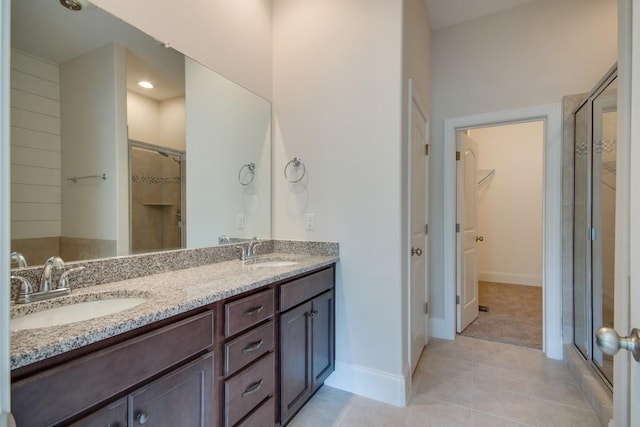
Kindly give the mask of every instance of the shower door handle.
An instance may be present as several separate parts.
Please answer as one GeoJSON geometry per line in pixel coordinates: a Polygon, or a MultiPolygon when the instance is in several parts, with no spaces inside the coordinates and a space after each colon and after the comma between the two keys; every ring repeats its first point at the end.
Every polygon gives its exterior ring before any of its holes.
{"type": "Polygon", "coordinates": [[[621,337],[614,329],[606,327],[601,327],[596,333],[596,343],[602,352],[609,355],[615,355],[621,348],[630,351],[636,361],[640,361],[640,330],[633,328],[630,333],[630,337],[621,337]]]}

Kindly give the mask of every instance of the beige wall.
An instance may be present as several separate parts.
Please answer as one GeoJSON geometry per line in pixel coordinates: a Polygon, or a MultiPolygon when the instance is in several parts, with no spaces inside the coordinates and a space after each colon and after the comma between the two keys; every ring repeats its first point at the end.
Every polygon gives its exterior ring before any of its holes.
{"type": "Polygon", "coordinates": [[[92,2],[164,43],[168,43],[181,52],[232,80],[266,98],[271,100],[271,0],[193,0],[188,3],[170,0],[92,0],[92,2]]]}
{"type": "Polygon", "coordinates": [[[186,139],[185,108],[185,97],[179,97],[163,101],[158,101],[131,91],[127,91],[127,114],[128,136],[130,140],[139,141],[180,151],[185,151],[186,139]]]}
{"type": "Polygon", "coordinates": [[[117,212],[118,193],[119,167],[123,167],[123,175],[126,180],[126,164],[119,163],[116,156],[120,144],[126,146],[126,139],[121,138],[122,131],[126,134],[126,120],[122,116],[126,110],[126,88],[118,82],[125,78],[124,48],[111,44],[75,58],[61,65],[61,91],[66,98],[62,106],[62,168],[70,176],[82,176],[107,174],[107,179],[89,179],[72,182],[64,179],[62,185],[63,195],[62,236],[87,239],[118,240],[118,227],[128,228],[128,220],[124,223],[119,222],[117,212]],[[97,78],[102,85],[94,85],[97,78]]]}
{"type": "Polygon", "coordinates": [[[428,104],[428,26],[424,9],[419,1],[357,0],[348,1],[276,0],[274,4],[273,70],[274,117],[273,234],[275,238],[340,241],[341,260],[337,273],[337,368],[329,384],[396,404],[404,404],[404,387],[408,383],[406,349],[406,304],[404,300],[403,253],[406,189],[403,175],[406,165],[403,121],[406,77],[411,75],[418,83],[418,90],[428,104]],[[286,163],[293,157],[301,157],[307,167],[307,177],[298,186],[287,183],[281,174],[286,163]],[[315,231],[306,230],[304,218],[307,213],[315,214],[315,231]]]}
{"type": "Polygon", "coordinates": [[[587,92],[616,61],[617,8],[615,0],[540,0],[504,12],[434,31],[432,35],[432,136],[433,146],[431,192],[432,197],[431,222],[431,279],[432,317],[444,318],[443,258],[443,217],[452,213],[443,211],[443,147],[443,122],[447,118],[561,102],[562,95],[587,92]]]}
{"type": "Polygon", "coordinates": [[[475,129],[471,131],[471,138],[478,142],[479,150],[478,166],[482,170],[495,170],[495,175],[490,184],[478,190],[478,234],[485,239],[477,245],[479,253],[479,280],[515,284],[540,286],[542,282],[542,174],[544,131],[543,122],[530,122],[512,125],[475,129]]]}

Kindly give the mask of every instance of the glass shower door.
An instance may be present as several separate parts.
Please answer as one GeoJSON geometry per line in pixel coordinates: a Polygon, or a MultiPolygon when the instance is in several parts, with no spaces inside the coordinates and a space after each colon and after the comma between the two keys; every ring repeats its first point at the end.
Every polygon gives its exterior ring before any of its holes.
{"type": "Polygon", "coordinates": [[[590,129],[591,103],[585,103],[575,114],[574,170],[574,206],[573,259],[574,337],[574,343],[581,352],[585,358],[589,358],[591,351],[591,332],[590,311],[591,290],[589,262],[590,250],[588,235],[590,220],[590,144],[590,129]]]}
{"type": "MultiPolygon", "coordinates": [[[[593,137],[592,220],[592,226],[595,231],[592,247],[593,324],[594,332],[602,326],[613,328],[614,314],[614,274],[616,181],[617,129],[617,85],[615,79],[596,98],[593,103],[593,137]]],[[[613,357],[602,353],[598,346],[593,344],[593,360],[609,382],[613,383],[613,357]]]]}
{"type": "Polygon", "coordinates": [[[574,312],[574,344],[586,359],[590,361],[605,380],[613,387],[613,358],[602,353],[595,343],[595,332],[602,326],[613,327],[614,308],[615,227],[617,131],[617,85],[614,73],[575,113],[574,172],[573,284],[574,312]]]}

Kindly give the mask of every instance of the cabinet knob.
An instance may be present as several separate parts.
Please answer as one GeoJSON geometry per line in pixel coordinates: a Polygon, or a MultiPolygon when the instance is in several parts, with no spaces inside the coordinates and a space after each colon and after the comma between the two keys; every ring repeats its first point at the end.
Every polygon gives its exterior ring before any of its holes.
{"type": "Polygon", "coordinates": [[[411,252],[412,256],[414,255],[421,256],[423,252],[421,248],[412,248],[411,252]]]}
{"type": "Polygon", "coordinates": [[[149,419],[149,415],[143,412],[139,412],[136,417],[136,422],[137,420],[138,424],[142,425],[146,424],[149,419]]]}

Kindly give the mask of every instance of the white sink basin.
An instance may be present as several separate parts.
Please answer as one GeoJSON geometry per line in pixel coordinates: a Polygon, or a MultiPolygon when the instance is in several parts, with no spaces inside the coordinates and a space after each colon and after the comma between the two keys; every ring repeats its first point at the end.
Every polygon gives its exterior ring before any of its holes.
{"type": "Polygon", "coordinates": [[[292,261],[279,261],[275,260],[277,261],[258,261],[253,264],[252,265],[256,267],[281,267],[292,266],[298,264],[298,262],[292,261]]]}
{"type": "Polygon", "coordinates": [[[101,300],[70,304],[45,310],[10,319],[10,330],[20,330],[33,329],[52,326],[61,325],[87,320],[119,312],[134,307],[147,301],[147,298],[113,298],[101,300]]]}

